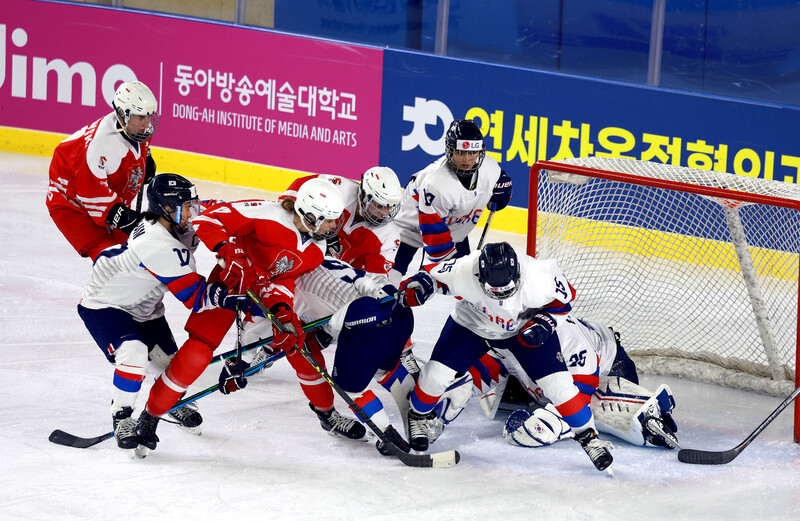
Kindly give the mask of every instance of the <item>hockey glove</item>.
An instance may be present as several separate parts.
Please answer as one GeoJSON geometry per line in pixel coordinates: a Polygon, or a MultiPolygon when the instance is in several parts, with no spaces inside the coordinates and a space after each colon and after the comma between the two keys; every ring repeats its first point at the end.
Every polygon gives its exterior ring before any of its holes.
{"type": "Polygon", "coordinates": [[[555,330],[556,324],[555,319],[547,312],[541,311],[534,316],[533,319],[526,323],[520,330],[518,336],[519,342],[524,346],[530,348],[537,348],[541,346],[548,340],[555,330]]]}
{"type": "Polygon", "coordinates": [[[280,331],[273,323],[273,348],[280,349],[288,353],[293,349],[297,349],[304,344],[305,338],[301,323],[288,304],[284,303],[278,303],[271,308],[271,311],[281,323],[285,331],[280,331]]]}
{"type": "Polygon", "coordinates": [[[244,249],[234,242],[224,241],[215,250],[221,261],[222,271],[220,274],[220,278],[225,285],[232,288],[238,288],[242,282],[245,270],[248,264],[247,256],[244,249]]]}
{"type": "Polygon", "coordinates": [[[120,230],[124,233],[129,235],[140,221],[143,219],[143,215],[127,207],[121,203],[116,203],[109,212],[105,222],[109,225],[120,230]]]}
{"type": "Polygon", "coordinates": [[[435,283],[431,276],[426,272],[422,271],[417,273],[409,278],[402,281],[399,286],[399,296],[400,304],[409,307],[415,307],[423,304],[433,295],[435,287],[435,283]]]}
{"type": "Polygon", "coordinates": [[[244,374],[250,366],[247,362],[233,358],[227,359],[219,376],[219,389],[222,394],[226,395],[239,390],[245,388],[247,384],[247,379],[244,374]]]}
{"type": "Polygon", "coordinates": [[[311,353],[315,354],[319,353],[330,345],[333,340],[332,336],[322,329],[318,329],[305,335],[305,346],[311,353]]]}
{"type": "Polygon", "coordinates": [[[146,160],[146,166],[144,180],[144,184],[147,185],[152,181],[156,174],[156,164],[153,158],[152,158],[150,150],[148,149],[146,160]]]}
{"type": "Polygon", "coordinates": [[[498,211],[504,209],[508,204],[512,195],[512,181],[505,171],[501,171],[501,174],[493,190],[493,194],[489,201],[487,208],[491,210],[498,211]]]}
{"type": "Polygon", "coordinates": [[[229,288],[218,282],[208,285],[207,290],[207,295],[209,304],[214,307],[218,307],[235,311],[239,310],[247,312],[252,306],[250,298],[245,294],[231,294],[229,288]]]}

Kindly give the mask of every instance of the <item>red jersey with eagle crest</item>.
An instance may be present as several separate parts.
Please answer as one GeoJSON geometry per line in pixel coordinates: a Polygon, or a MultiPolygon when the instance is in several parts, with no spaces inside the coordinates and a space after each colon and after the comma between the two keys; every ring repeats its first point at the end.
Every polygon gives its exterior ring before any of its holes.
{"type": "Polygon", "coordinates": [[[193,220],[197,235],[208,248],[212,249],[222,242],[233,239],[244,247],[257,277],[266,277],[271,283],[268,287],[270,296],[264,302],[269,306],[273,300],[293,303],[295,280],[301,275],[311,271],[322,263],[326,241],[317,241],[298,231],[293,222],[294,214],[281,207],[279,203],[260,200],[243,200],[234,202],[214,204],[193,220]]]}

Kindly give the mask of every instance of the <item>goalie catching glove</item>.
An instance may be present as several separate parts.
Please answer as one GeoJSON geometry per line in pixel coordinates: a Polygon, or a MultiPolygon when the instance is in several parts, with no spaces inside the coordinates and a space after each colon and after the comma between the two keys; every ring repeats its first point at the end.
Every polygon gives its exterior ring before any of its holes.
{"type": "Polygon", "coordinates": [[[537,447],[550,445],[562,439],[572,437],[573,433],[570,427],[563,419],[552,404],[548,403],[544,408],[537,408],[532,412],[520,408],[509,415],[504,426],[503,436],[510,444],[523,447],[537,447]]]}

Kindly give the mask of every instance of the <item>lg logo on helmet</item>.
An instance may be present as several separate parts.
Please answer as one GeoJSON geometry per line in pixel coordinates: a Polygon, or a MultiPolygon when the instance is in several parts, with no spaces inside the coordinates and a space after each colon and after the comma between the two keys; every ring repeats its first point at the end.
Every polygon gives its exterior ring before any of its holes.
{"type": "MultiPolygon", "coordinates": [[[[57,101],[61,103],[73,103],[73,94],[72,90],[73,78],[77,74],[80,78],[80,105],[96,107],[97,73],[91,64],[83,61],[68,65],[66,61],[57,58],[49,60],[43,57],[32,57],[32,62],[30,95],[32,99],[47,100],[48,80],[49,73],[54,72],[57,78],[57,101]]],[[[113,98],[116,87],[120,82],[137,80],[135,73],[128,66],[121,64],[113,64],[104,73],[101,80],[101,94],[108,105],[113,98]]],[[[11,97],[26,98],[28,94],[27,78],[28,74],[28,57],[22,54],[11,54],[11,97]]],[[[6,83],[6,24],[0,24],[0,89],[6,83]]],[[[15,28],[10,35],[11,44],[19,50],[28,44],[28,34],[23,28],[15,28]]]]}

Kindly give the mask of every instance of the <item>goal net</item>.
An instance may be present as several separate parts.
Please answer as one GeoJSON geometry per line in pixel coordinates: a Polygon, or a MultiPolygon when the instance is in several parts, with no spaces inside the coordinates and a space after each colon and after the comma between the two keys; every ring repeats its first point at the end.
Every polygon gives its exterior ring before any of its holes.
{"type": "MultiPolygon", "coordinates": [[[[642,372],[653,374],[667,374],[782,396],[789,395],[800,381],[796,368],[798,348],[798,253],[800,249],[800,186],[786,183],[623,158],[592,157],[538,162],[531,169],[529,202],[528,253],[539,258],[556,258],[577,292],[573,314],[606,323],[621,335],[621,342],[642,372]]],[[[795,439],[800,438],[800,406],[795,404],[795,439]]]]}

